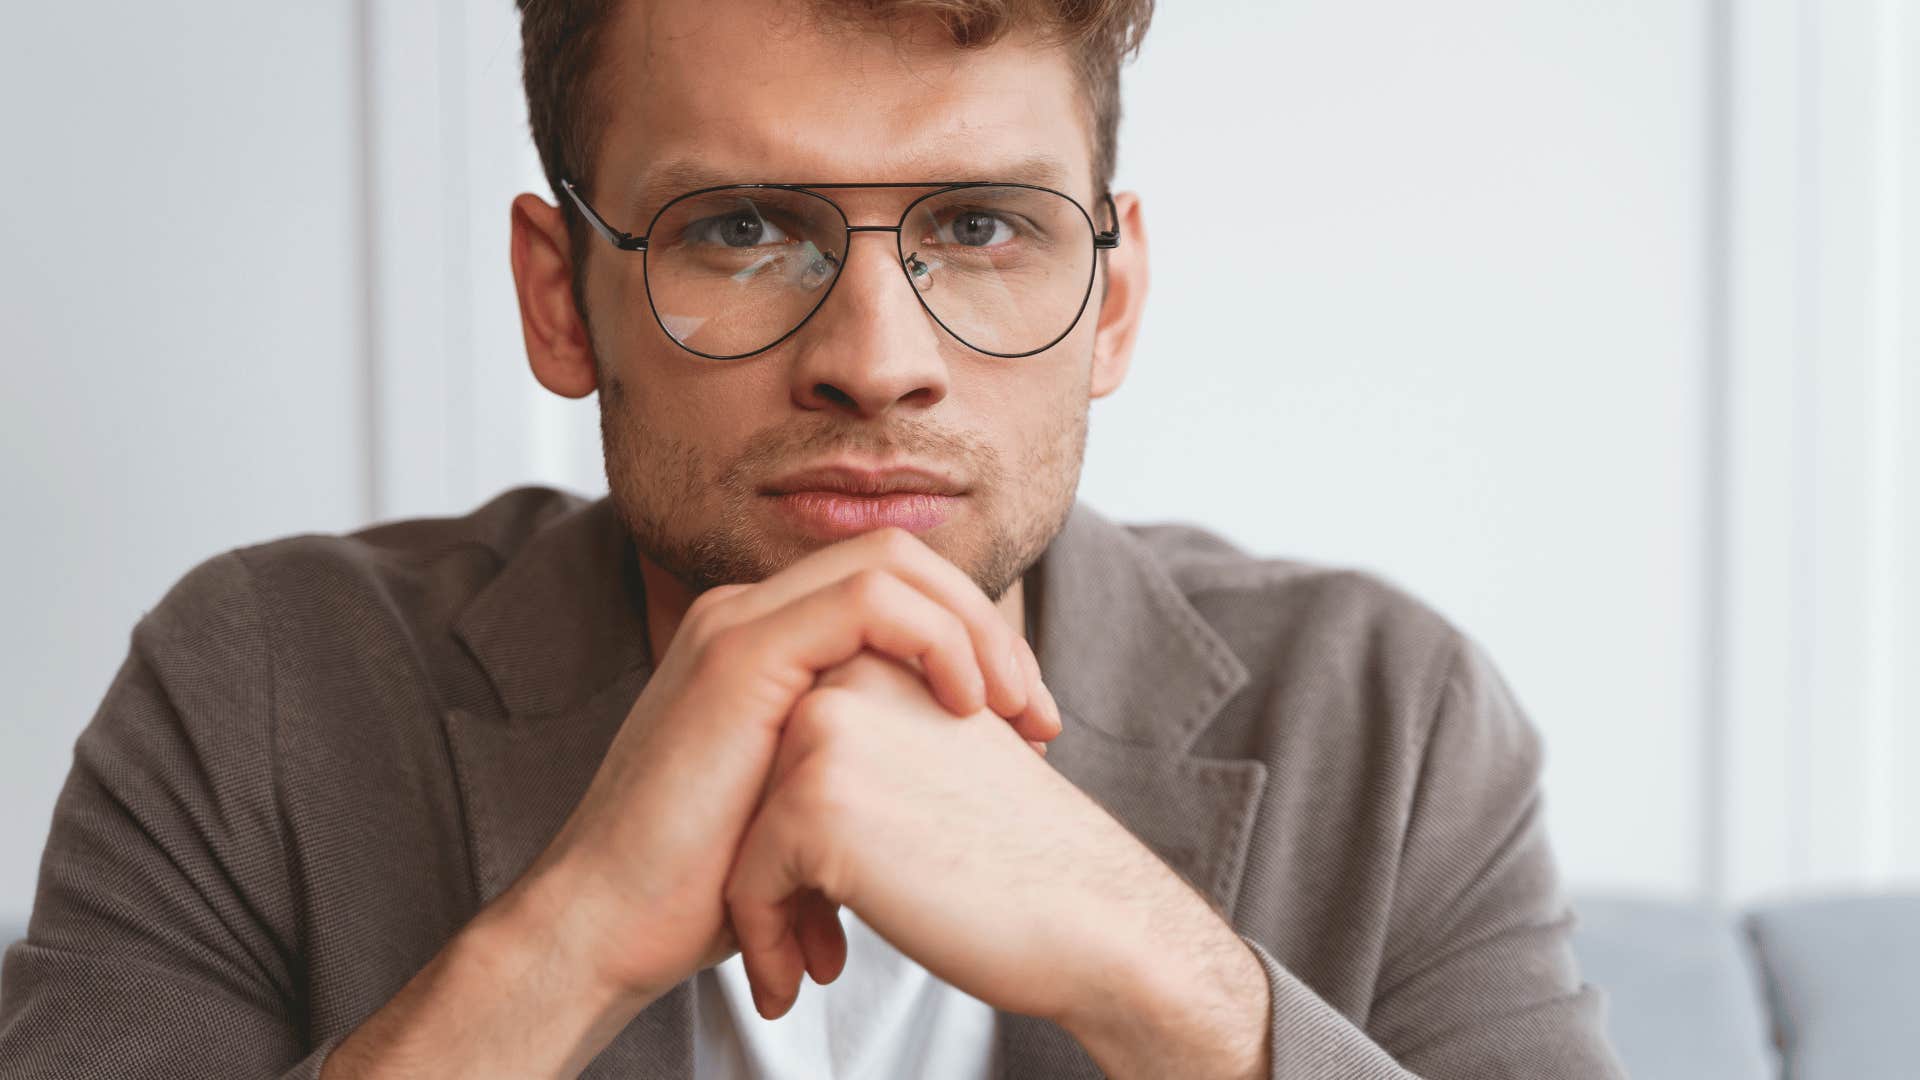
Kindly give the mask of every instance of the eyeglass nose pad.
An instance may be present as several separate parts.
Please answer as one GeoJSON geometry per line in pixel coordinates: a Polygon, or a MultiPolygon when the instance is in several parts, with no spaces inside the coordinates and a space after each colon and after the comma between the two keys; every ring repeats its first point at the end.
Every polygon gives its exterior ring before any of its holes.
{"type": "Polygon", "coordinates": [[[809,240],[806,244],[805,261],[798,277],[798,282],[802,288],[810,291],[819,287],[838,273],[840,262],[833,252],[818,248],[809,240]]]}
{"type": "Polygon", "coordinates": [[[933,266],[927,262],[918,258],[916,252],[909,254],[902,262],[908,273],[910,280],[918,291],[924,294],[933,288],[933,266]]]}

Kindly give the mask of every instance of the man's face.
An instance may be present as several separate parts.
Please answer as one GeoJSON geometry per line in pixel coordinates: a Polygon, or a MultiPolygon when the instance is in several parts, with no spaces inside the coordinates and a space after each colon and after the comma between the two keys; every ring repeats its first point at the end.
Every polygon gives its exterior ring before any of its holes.
{"type": "MultiPolygon", "coordinates": [[[[721,362],[685,352],[659,327],[648,304],[640,257],[596,242],[573,257],[586,259],[584,297],[598,382],[606,465],[612,498],[645,555],[694,593],[721,583],[758,581],[831,540],[787,516],[769,487],[794,470],[824,465],[924,468],[958,482],[945,519],[915,531],[996,600],[1032,565],[1065,521],[1081,469],[1090,397],[1110,391],[1119,376],[1095,361],[1105,270],[1098,271],[1086,311],[1067,338],[1038,355],[1009,360],[972,351],[932,321],[913,293],[890,233],[855,233],[827,302],[795,334],[770,351],[721,362]]],[[[602,42],[607,125],[587,191],[614,227],[639,234],[664,202],[690,188],[735,182],[800,181],[1034,180],[1070,194],[1107,226],[1094,192],[1084,100],[1065,53],[1014,38],[983,50],[959,50],[931,24],[891,34],[881,27],[816,21],[805,6],[768,0],[712,5],[693,0],[626,3],[602,42]],[[1030,175],[1037,158],[1058,172],[1049,178],[1030,175]]],[[[855,225],[895,225],[905,205],[929,189],[825,189],[855,225]]]]}

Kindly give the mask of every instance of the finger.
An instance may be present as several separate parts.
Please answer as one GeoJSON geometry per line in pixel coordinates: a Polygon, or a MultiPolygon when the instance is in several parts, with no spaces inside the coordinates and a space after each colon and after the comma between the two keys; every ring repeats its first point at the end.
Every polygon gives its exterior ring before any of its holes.
{"type": "Polygon", "coordinates": [[[1058,705],[1051,692],[1044,684],[1035,654],[1022,638],[1017,644],[1023,674],[1029,688],[1028,708],[1009,720],[1022,737],[1032,741],[1049,741],[1061,733],[1062,720],[1058,705]]]}
{"type": "Polygon", "coordinates": [[[815,888],[802,893],[798,903],[796,932],[805,960],[807,973],[818,986],[829,983],[839,976],[846,962],[847,944],[844,929],[839,918],[840,906],[815,888]]]}
{"type": "Polygon", "coordinates": [[[771,908],[770,912],[782,921],[784,936],[776,945],[750,953],[742,947],[741,954],[749,980],[749,988],[757,1010],[766,1020],[774,1020],[788,1012],[798,996],[801,979],[805,973],[806,959],[796,933],[799,900],[797,896],[771,908]]]}
{"type": "Polygon", "coordinates": [[[804,596],[756,620],[721,632],[749,670],[763,671],[771,666],[788,665],[778,681],[789,686],[809,686],[817,675],[868,648],[898,660],[918,659],[926,673],[929,687],[942,705],[961,717],[979,711],[985,704],[985,689],[972,646],[963,624],[952,612],[885,571],[865,569],[804,596]]]}
{"type": "Polygon", "coordinates": [[[1043,757],[1047,754],[1048,748],[1045,742],[1033,740],[1028,740],[1028,744],[1038,753],[1043,757]]]}
{"type": "Polygon", "coordinates": [[[794,860],[788,857],[782,823],[788,816],[771,810],[757,815],[744,837],[723,894],[758,1013],[769,1021],[785,1014],[796,999],[808,961],[793,930],[797,893],[807,886],[794,872],[794,860]]]}
{"type": "Polygon", "coordinates": [[[883,569],[956,615],[973,645],[975,663],[988,688],[987,705],[1003,716],[1015,716],[1027,708],[1031,682],[1023,674],[1017,635],[1001,613],[966,573],[905,529],[890,528],[871,531],[811,553],[746,590],[725,598],[714,618],[718,626],[731,625],[761,617],[866,569],[883,569]]]}
{"type": "Polygon", "coordinates": [[[731,583],[711,586],[699,593],[694,599],[703,601],[708,604],[717,604],[721,601],[752,589],[753,585],[745,583],[731,583]]]}

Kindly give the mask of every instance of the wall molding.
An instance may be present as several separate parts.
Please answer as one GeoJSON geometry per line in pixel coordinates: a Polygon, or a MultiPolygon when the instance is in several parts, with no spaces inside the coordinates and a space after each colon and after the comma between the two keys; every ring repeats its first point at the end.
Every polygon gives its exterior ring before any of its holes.
{"type": "Polygon", "coordinates": [[[1914,144],[1914,81],[1920,57],[1906,0],[1838,4],[1807,0],[1756,0],[1737,6],[1730,21],[1729,214],[1726,240],[1727,526],[1720,623],[1726,629],[1719,697],[1726,710],[1717,794],[1723,842],[1708,890],[1723,901],[1822,888],[1873,887],[1920,876],[1911,829],[1919,747],[1909,734],[1915,701],[1915,561],[1920,477],[1913,370],[1920,358],[1904,301],[1920,295],[1920,254],[1904,193],[1920,175],[1914,144]]]}
{"type": "Polygon", "coordinates": [[[455,488],[455,402],[471,372],[453,360],[463,278],[454,274],[451,247],[460,169],[449,143],[449,112],[459,108],[457,87],[449,88],[447,61],[459,62],[459,49],[444,43],[441,4],[387,4],[359,0],[363,30],[361,70],[366,83],[362,138],[369,188],[365,225],[368,254],[366,294],[375,480],[369,518],[379,519],[425,507],[452,509],[455,488]]]}
{"type": "Polygon", "coordinates": [[[363,143],[367,189],[367,310],[373,479],[370,518],[423,513],[462,513],[508,486],[536,481],[575,482],[583,419],[597,455],[597,429],[577,406],[541,391],[528,372],[507,259],[509,202],[520,191],[545,189],[526,127],[518,60],[518,16],[510,4],[476,8],[460,0],[395,5],[359,0],[362,23],[363,143]]]}

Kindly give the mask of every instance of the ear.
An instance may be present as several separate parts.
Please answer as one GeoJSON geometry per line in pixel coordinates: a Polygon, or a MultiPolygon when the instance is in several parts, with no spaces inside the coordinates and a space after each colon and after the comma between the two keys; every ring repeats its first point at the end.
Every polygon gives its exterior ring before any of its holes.
{"type": "Polygon", "coordinates": [[[1090,397],[1104,397],[1118,388],[1129,369],[1148,286],[1148,246],[1139,196],[1131,191],[1114,195],[1121,236],[1119,246],[1104,253],[1106,261],[1106,282],[1099,312],[1090,385],[1090,397]]]}
{"type": "Polygon", "coordinates": [[[573,296],[571,246],[562,210],[531,193],[522,193],[512,202],[510,252],[528,359],[537,380],[553,393],[570,398],[582,398],[597,389],[597,375],[591,342],[573,296]]]}

